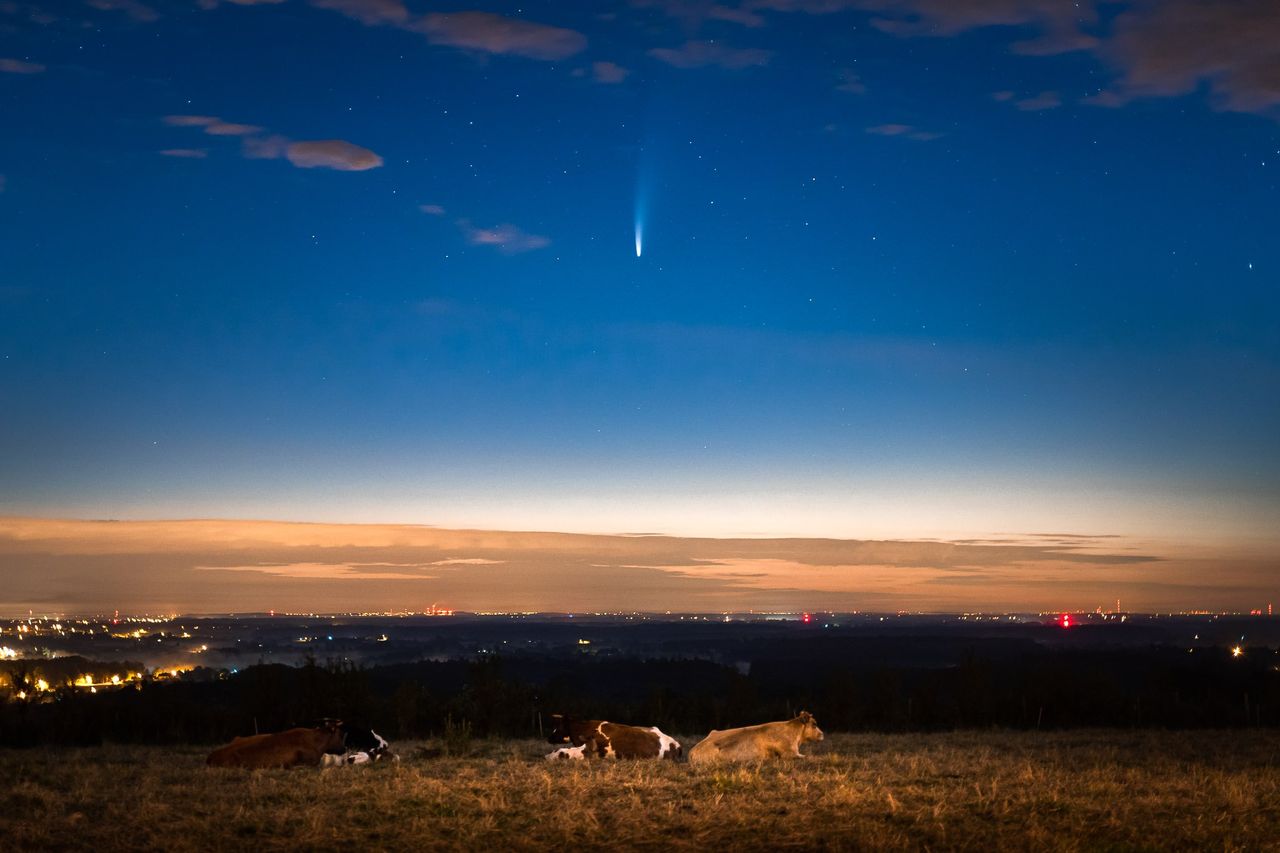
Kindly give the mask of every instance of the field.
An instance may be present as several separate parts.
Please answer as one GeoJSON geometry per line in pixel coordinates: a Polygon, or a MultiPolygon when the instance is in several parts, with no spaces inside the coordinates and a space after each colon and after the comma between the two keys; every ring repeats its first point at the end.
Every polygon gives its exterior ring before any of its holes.
{"type": "Polygon", "coordinates": [[[0,837],[9,850],[270,850],[630,848],[809,849],[1280,849],[1280,735],[1254,729],[1236,732],[966,732],[924,735],[829,735],[808,760],[705,769],[667,762],[548,763],[540,758],[549,748],[534,741],[477,741],[461,746],[466,756],[446,757],[439,743],[396,744],[404,759],[397,765],[245,772],[206,769],[204,748],[125,747],[0,751],[0,837]]]}

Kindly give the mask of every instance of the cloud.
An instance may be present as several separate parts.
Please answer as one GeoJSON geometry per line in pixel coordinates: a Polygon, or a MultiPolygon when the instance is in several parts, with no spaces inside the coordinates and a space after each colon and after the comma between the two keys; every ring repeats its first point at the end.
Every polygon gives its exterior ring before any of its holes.
{"type": "Polygon", "coordinates": [[[0,57],[0,72],[16,74],[24,74],[28,75],[41,73],[46,70],[46,66],[39,63],[30,62],[13,58],[4,58],[0,57]]]}
{"type": "MultiPolygon", "coordinates": [[[[417,16],[400,0],[308,0],[313,7],[333,11],[368,26],[387,26],[424,35],[430,43],[489,53],[551,61],[560,60],[581,52],[587,45],[587,38],[578,31],[482,11],[438,12],[417,16]]],[[[221,0],[244,5],[279,2],[277,0],[221,0]]],[[[218,6],[218,0],[197,0],[202,7],[209,9],[218,6]]]]}
{"type": "Polygon", "coordinates": [[[857,10],[872,14],[872,27],[900,36],[948,37],[987,27],[1018,27],[1032,34],[1010,44],[1011,51],[1026,56],[1045,56],[1082,51],[1091,52],[1116,71],[1117,81],[1086,101],[1105,106],[1120,106],[1140,97],[1177,97],[1208,89],[1215,109],[1280,115],[1280,3],[1270,0],[1133,0],[1106,3],[1107,15],[1100,14],[1101,0],[746,0],[742,8],[754,11],[821,14],[857,10]]]}
{"type": "Polygon", "coordinates": [[[697,41],[691,40],[676,48],[653,48],[648,53],[653,57],[674,67],[686,69],[714,66],[732,70],[741,70],[746,68],[766,65],[772,57],[772,51],[756,48],[732,48],[714,41],[697,41]]]}
{"type": "Polygon", "coordinates": [[[258,126],[238,123],[228,122],[218,117],[201,115],[169,115],[162,118],[168,125],[179,127],[201,127],[206,134],[217,136],[244,136],[261,132],[263,128],[258,126]]]}
{"type": "Polygon", "coordinates": [[[621,83],[630,73],[628,69],[609,61],[597,61],[592,64],[592,70],[594,78],[597,82],[605,84],[614,84],[621,83]]]}
{"type": "Polygon", "coordinates": [[[419,204],[419,210],[424,213],[435,216],[442,216],[446,213],[446,209],[442,206],[438,204],[419,204]]]}
{"type": "Polygon", "coordinates": [[[1131,540],[1083,541],[1081,545],[890,540],[794,539],[733,539],[528,533],[389,525],[298,524],[254,521],[103,522],[0,518],[0,565],[6,566],[0,613],[22,614],[37,601],[40,609],[98,613],[116,607],[155,612],[229,612],[263,608],[334,611],[385,609],[421,597],[466,610],[724,610],[769,609],[818,599],[831,609],[865,609],[871,601],[884,608],[1033,610],[1088,606],[1117,597],[1139,599],[1150,609],[1233,608],[1266,597],[1274,585],[1274,558],[1238,552],[1133,551],[1131,540]],[[1206,591],[1203,579],[1211,574],[1216,584],[1206,591]]]}
{"type": "Polygon", "coordinates": [[[891,137],[902,137],[917,141],[929,141],[940,138],[943,134],[938,132],[920,130],[911,125],[898,123],[889,123],[866,128],[866,132],[870,134],[891,137]]]}
{"type": "Polygon", "coordinates": [[[217,117],[198,115],[167,115],[163,117],[163,121],[168,125],[182,127],[204,127],[221,121],[217,117]]]}
{"type": "MultiPolygon", "coordinates": [[[[305,141],[293,141],[280,134],[256,135],[265,129],[258,126],[226,122],[213,115],[166,115],[163,120],[169,125],[179,127],[200,127],[206,135],[242,137],[242,155],[248,159],[287,159],[291,164],[300,168],[327,168],[342,171],[364,171],[380,167],[384,162],[382,157],[371,150],[341,139],[305,141]]],[[[168,152],[186,151],[186,154],[169,154],[169,156],[205,156],[193,153],[197,149],[168,149],[168,152]]]]}
{"type": "Polygon", "coordinates": [[[197,0],[197,4],[200,8],[208,10],[216,8],[220,2],[229,4],[242,6],[265,5],[272,5],[286,2],[286,0],[197,0]]]}
{"type": "Polygon", "coordinates": [[[367,25],[390,25],[403,26],[410,21],[411,16],[408,10],[400,0],[311,0],[311,4],[319,8],[333,10],[359,21],[367,25]]]}
{"type": "Polygon", "coordinates": [[[196,159],[205,159],[208,155],[207,149],[175,148],[160,150],[158,153],[164,156],[177,158],[196,159]]]}
{"type": "Polygon", "coordinates": [[[459,225],[469,243],[475,245],[495,247],[504,254],[516,254],[543,248],[550,245],[550,239],[544,236],[529,233],[512,224],[500,224],[491,228],[480,228],[472,226],[467,220],[460,220],[459,225]]]}
{"type": "Polygon", "coordinates": [[[86,4],[93,8],[104,11],[121,11],[136,21],[143,22],[153,22],[159,19],[159,14],[152,8],[136,0],[85,0],[86,4]]]}
{"type": "Polygon", "coordinates": [[[1015,106],[1021,111],[1042,111],[1059,107],[1063,104],[1060,95],[1054,91],[1044,91],[1037,95],[1015,101],[1015,106]]]}
{"type": "Polygon", "coordinates": [[[380,167],[384,162],[381,156],[370,150],[343,140],[325,140],[294,142],[288,145],[285,150],[285,157],[294,165],[300,168],[327,168],[342,171],[363,171],[380,167]]]}
{"type": "Polygon", "coordinates": [[[733,6],[709,0],[632,0],[631,5],[638,8],[660,7],[665,14],[680,19],[687,29],[695,29],[708,20],[722,21],[753,28],[764,26],[765,21],[763,17],[747,5],[733,6]]]}
{"type": "Polygon", "coordinates": [[[838,76],[839,81],[836,86],[836,90],[856,94],[862,94],[867,91],[864,83],[862,82],[859,74],[849,69],[843,69],[838,76]]]}
{"type": "Polygon", "coordinates": [[[363,564],[359,563],[339,564],[313,562],[265,563],[253,565],[223,566],[193,566],[195,571],[234,572],[250,572],[297,579],[322,580],[349,580],[358,581],[381,580],[400,580],[423,581],[436,579],[433,575],[417,573],[377,571],[387,565],[382,563],[363,564]]]}
{"type": "Polygon", "coordinates": [[[1216,109],[1275,113],[1280,104],[1280,4],[1270,0],[1241,0],[1209,3],[1198,0],[1164,0],[1158,3],[1142,3],[1116,17],[1113,36],[1100,46],[1099,53],[1119,69],[1120,78],[1114,89],[1117,101],[1140,96],[1168,97],[1190,94],[1206,83],[1216,109]]]}
{"type": "MultiPolygon", "coordinates": [[[[1052,37],[1046,44],[1057,42],[1065,48],[1073,38],[1082,34],[1081,26],[1097,23],[1098,16],[1092,0],[1077,2],[1073,0],[855,0],[839,5],[843,8],[859,8],[876,14],[871,25],[885,32],[901,35],[953,36],[976,28],[995,26],[1021,26],[1034,28],[1052,37]]],[[[829,11],[835,11],[833,3],[826,6],[829,11]]]]}
{"type": "Polygon", "coordinates": [[[242,155],[248,159],[276,159],[284,157],[286,149],[290,143],[289,138],[276,134],[264,136],[253,136],[245,137],[242,142],[242,155]]]}
{"type": "Polygon", "coordinates": [[[262,127],[251,125],[218,121],[205,126],[204,131],[206,134],[218,136],[243,136],[257,133],[263,130],[262,127]]]}
{"type": "Polygon", "coordinates": [[[408,28],[425,34],[431,43],[497,54],[506,54],[541,60],[561,60],[585,50],[588,39],[578,31],[477,11],[453,13],[431,13],[413,22],[408,28]]]}

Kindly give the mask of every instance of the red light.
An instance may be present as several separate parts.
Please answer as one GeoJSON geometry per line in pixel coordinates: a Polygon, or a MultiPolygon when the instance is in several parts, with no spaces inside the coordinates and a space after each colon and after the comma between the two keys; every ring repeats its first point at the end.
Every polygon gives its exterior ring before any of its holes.
{"type": "Polygon", "coordinates": [[[811,614],[806,612],[802,614],[802,621],[805,625],[811,623],[811,618],[812,620],[811,614]]]}
{"type": "Polygon", "coordinates": [[[1060,623],[1062,628],[1066,629],[1071,627],[1071,622],[1069,614],[1063,614],[1061,618],[1060,623]]]}

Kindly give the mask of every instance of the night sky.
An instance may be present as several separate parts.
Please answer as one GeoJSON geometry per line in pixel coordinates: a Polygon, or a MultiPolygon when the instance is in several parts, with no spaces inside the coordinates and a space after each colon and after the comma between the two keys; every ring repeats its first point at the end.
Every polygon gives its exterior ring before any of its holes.
{"type": "Polygon", "coordinates": [[[3,0],[0,24],[0,515],[132,519],[237,518],[716,537],[971,538],[1063,533],[1118,537],[1145,550],[1217,547],[1276,570],[1280,503],[1280,4],[1269,2],[974,0],[773,0],[491,3],[475,9],[401,0],[3,0]]]}

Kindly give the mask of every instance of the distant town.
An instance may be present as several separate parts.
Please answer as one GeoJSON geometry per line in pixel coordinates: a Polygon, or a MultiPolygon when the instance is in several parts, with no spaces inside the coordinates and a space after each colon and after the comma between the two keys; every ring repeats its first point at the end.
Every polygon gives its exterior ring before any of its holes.
{"type": "Polygon", "coordinates": [[[705,660],[745,669],[775,642],[823,638],[844,643],[898,641],[898,663],[913,666],[949,666],[960,649],[1006,645],[1074,649],[1107,648],[1180,648],[1191,654],[1224,650],[1233,657],[1274,652],[1280,645],[1280,623],[1271,618],[1271,606],[1248,613],[1192,612],[1157,614],[1094,611],[1082,613],[962,613],[958,614],[789,612],[707,613],[463,613],[434,605],[419,612],[327,614],[277,612],[191,616],[172,615],[38,616],[0,621],[0,700],[36,701],[68,693],[122,690],[153,682],[224,679],[257,664],[302,665],[308,661],[372,667],[427,661],[473,661],[490,657],[705,660]]]}

